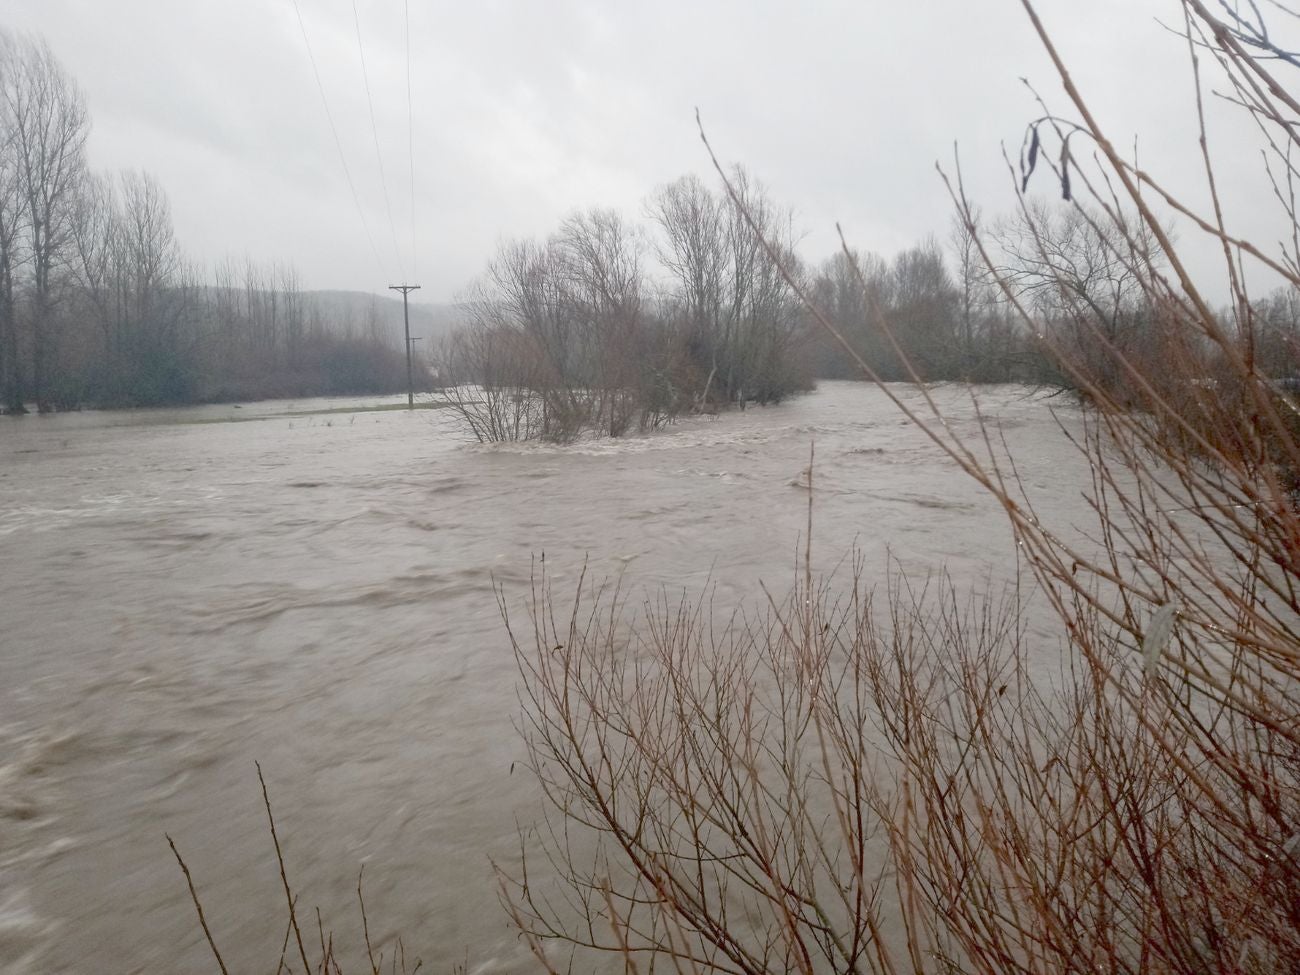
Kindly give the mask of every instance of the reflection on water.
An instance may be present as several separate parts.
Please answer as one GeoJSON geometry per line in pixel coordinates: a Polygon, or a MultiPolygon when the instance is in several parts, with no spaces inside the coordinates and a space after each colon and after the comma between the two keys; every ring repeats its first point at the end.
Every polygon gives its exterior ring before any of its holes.
{"type": "MultiPolygon", "coordinates": [[[[187,855],[227,962],[242,971],[273,967],[283,933],[283,899],[252,762],[262,761],[281,826],[291,881],[349,943],[359,942],[355,873],[365,863],[371,934],[378,941],[401,931],[431,969],[517,970],[525,960],[498,907],[489,858],[513,862],[516,824],[537,814],[537,794],[526,774],[510,772],[523,753],[510,724],[516,708],[513,665],[493,597],[493,581],[522,602],[533,556],[543,553],[557,578],[624,573],[625,587],[699,590],[711,580],[721,609],[787,584],[805,523],[809,441],[817,446],[815,549],[829,568],[856,542],[870,571],[884,571],[887,551],[917,570],[945,563],[957,579],[978,582],[1011,563],[1011,542],[998,510],[872,388],[834,383],[784,406],[684,422],[654,437],[571,446],[467,444],[442,411],[344,413],[340,401],[26,418],[0,421],[0,971],[211,971],[165,831],[187,855]]],[[[1074,464],[1043,401],[1003,387],[983,393],[982,407],[1001,425],[1030,487],[1063,506],[1076,505],[1078,485],[1062,474],[1074,464]]],[[[975,431],[968,395],[953,388],[937,394],[957,411],[956,429],[975,431]]]]}

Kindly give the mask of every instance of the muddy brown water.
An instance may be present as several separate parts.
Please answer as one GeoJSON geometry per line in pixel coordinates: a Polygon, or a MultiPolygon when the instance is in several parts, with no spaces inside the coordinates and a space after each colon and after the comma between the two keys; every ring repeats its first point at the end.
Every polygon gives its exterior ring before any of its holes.
{"type": "MultiPolygon", "coordinates": [[[[493,582],[522,607],[533,557],[543,554],[563,587],[587,562],[591,576],[622,574],[629,592],[714,590],[715,607],[745,606],[789,585],[807,515],[802,473],[816,441],[814,559],[829,568],[857,545],[869,572],[883,576],[890,555],[917,572],[945,565],[959,583],[983,587],[1014,563],[1012,540],[998,509],[871,386],[831,383],[786,405],[685,421],[653,436],[565,447],[470,444],[445,411],[345,412],[360,400],[0,419],[0,972],[215,972],[164,836],[170,833],[186,857],[231,970],[274,970],[286,914],[253,762],[265,768],[292,881],[305,905],[319,905],[340,942],[360,943],[354,888],[363,863],[373,939],[390,951],[397,931],[430,971],[518,971],[530,966],[499,905],[490,860],[515,861],[517,827],[540,810],[515,731],[515,668],[494,598],[493,582]]],[[[1016,455],[1027,487],[1058,512],[1079,508],[1078,459],[1060,435],[1049,403],[1016,387],[983,389],[980,403],[1016,455]]],[[[939,388],[957,431],[974,436],[977,422],[964,389],[939,388]]]]}

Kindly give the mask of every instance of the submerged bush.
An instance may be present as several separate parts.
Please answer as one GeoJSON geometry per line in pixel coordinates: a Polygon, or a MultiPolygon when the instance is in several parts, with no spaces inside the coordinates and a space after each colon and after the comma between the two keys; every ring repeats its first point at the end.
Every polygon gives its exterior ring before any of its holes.
{"type": "MultiPolygon", "coordinates": [[[[730,405],[775,403],[812,385],[804,354],[805,325],[796,294],[759,242],[758,233],[777,233],[783,224],[763,190],[737,169],[732,175],[744,197],[736,203],[689,178],[659,189],[650,210],[662,234],[655,251],[672,278],[655,290],[644,271],[645,234],[609,210],[574,214],[546,243],[505,243],[466,304],[472,322],[447,345],[441,366],[446,386],[442,396],[479,440],[543,439],[564,442],[586,433],[616,436],[653,429],[685,412],[713,412],[730,405]],[[762,224],[750,229],[741,206],[762,224]]],[[[793,261],[793,251],[783,242],[784,259],[793,261]]]]}

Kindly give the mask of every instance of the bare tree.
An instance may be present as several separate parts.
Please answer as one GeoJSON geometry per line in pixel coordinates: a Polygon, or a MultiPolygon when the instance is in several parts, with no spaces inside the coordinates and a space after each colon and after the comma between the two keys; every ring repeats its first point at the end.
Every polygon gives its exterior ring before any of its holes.
{"type": "Polygon", "coordinates": [[[151,303],[177,272],[181,260],[174,233],[169,202],[163,189],[155,177],[146,172],[124,172],[120,178],[122,238],[134,300],[141,318],[147,315],[151,303]]]}
{"type": "Polygon", "coordinates": [[[98,332],[95,341],[102,353],[102,386],[118,391],[124,371],[124,326],[127,310],[121,279],[122,253],[116,182],[108,177],[90,173],[81,181],[72,232],[75,255],[74,271],[79,293],[78,311],[87,325],[93,324],[98,332]]]}
{"type": "Polygon", "coordinates": [[[31,272],[32,384],[39,409],[49,409],[48,371],[52,356],[51,329],[57,274],[67,256],[71,241],[78,187],[85,170],[84,151],[90,123],[82,93],[44,41],[22,38],[8,44],[14,55],[4,76],[0,99],[16,159],[31,272]]]}
{"type": "Polygon", "coordinates": [[[791,364],[796,359],[801,317],[793,292],[737,206],[745,206],[761,232],[770,238],[792,268],[798,263],[794,253],[795,242],[790,213],[776,206],[765,189],[740,168],[733,173],[738,198],[714,194],[695,176],[686,177],[655,192],[646,208],[660,230],[659,260],[673,277],[672,290],[685,318],[688,348],[700,371],[698,400],[702,405],[715,395],[724,403],[774,400],[802,384],[791,364]]]}
{"type": "Polygon", "coordinates": [[[646,283],[642,266],[642,242],[639,233],[612,210],[597,210],[575,213],[565,220],[551,243],[563,281],[564,299],[581,337],[580,344],[586,359],[576,380],[583,383],[595,394],[591,406],[591,422],[610,436],[620,436],[637,423],[645,395],[642,387],[647,365],[645,302],[646,283]]]}
{"type": "MultiPolygon", "coordinates": [[[[1118,379],[1103,344],[1133,355],[1148,350],[1156,334],[1144,269],[1162,260],[1155,236],[1134,214],[1108,213],[1101,205],[1085,206],[1076,201],[1056,206],[1028,197],[1014,216],[1000,221],[990,235],[993,267],[1003,291],[1034,315],[1028,331],[1042,340],[1041,347],[1058,367],[1062,358],[1073,357],[1089,360],[1085,368],[1096,375],[1110,368],[1112,383],[1118,379]]],[[[1064,381],[1069,373],[1068,367],[1059,374],[1064,381]]]]}
{"type": "Polygon", "coordinates": [[[147,173],[129,172],[120,175],[119,233],[122,289],[126,298],[128,342],[132,364],[128,370],[127,386],[134,391],[132,398],[148,401],[167,401],[185,398],[192,364],[182,334],[182,294],[175,289],[183,261],[174,234],[169,202],[159,182],[147,173]]]}
{"type": "Polygon", "coordinates": [[[64,317],[98,325],[91,335],[84,327],[69,331],[62,356],[65,369],[73,363],[79,350],[84,360],[92,347],[100,364],[91,370],[82,361],[80,372],[93,374],[98,397],[109,401],[158,402],[183,398],[193,364],[193,345],[179,334],[190,298],[177,289],[183,263],[171,220],[169,203],[159,182],[147,173],[127,172],[111,178],[87,174],[82,178],[71,222],[72,271],[76,284],[76,313],[64,317]]]}
{"type": "Polygon", "coordinates": [[[1300,289],[1293,286],[1282,286],[1250,306],[1251,329],[1255,338],[1256,357],[1261,370],[1272,378],[1293,380],[1300,375],[1300,289]]]}
{"type": "Polygon", "coordinates": [[[949,237],[949,245],[955,258],[956,282],[959,298],[957,322],[961,345],[963,362],[962,369],[969,376],[976,369],[977,346],[981,324],[993,296],[989,270],[980,251],[979,238],[983,230],[983,219],[979,208],[973,208],[969,222],[956,215],[952,219],[949,237]]]}
{"type": "Polygon", "coordinates": [[[893,261],[890,274],[891,284],[887,312],[896,341],[891,343],[899,357],[911,365],[902,371],[910,377],[914,375],[927,379],[941,379],[957,373],[952,353],[953,339],[958,337],[957,318],[960,296],[948,272],[940,246],[933,237],[918,245],[900,252],[893,261]]]}
{"type": "Polygon", "coordinates": [[[719,200],[697,176],[689,175],[663,187],[653,194],[647,204],[650,217],[659,227],[661,236],[657,252],[660,261],[672,276],[677,296],[684,307],[687,324],[695,344],[708,347],[710,369],[717,370],[715,347],[723,311],[726,268],[725,215],[719,200]]]}
{"type": "MultiPolygon", "coordinates": [[[[9,135],[14,129],[11,101],[0,97],[0,409],[9,412],[22,412],[25,408],[22,364],[18,333],[16,287],[22,257],[20,247],[25,234],[22,183],[16,140],[9,135]]],[[[0,90],[7,90],[16,83],[11,77],[19,54],[18,41],[6,31],[0,29],[0,90]]]]}
{"type": "Polygon", "coordinates": [[[288,263],[279,265],[276,275],[278,288],[283,296],[284,343],[285,361],[290,368],[296,366],[300,355],[305,332],[306,316],[299,274],[294,266],[288,263]]]}
{"type": "Polygon", "coordinates": [[[513,439],[524,436],[567,441],[587,429],[614,436],[656,425],[675,407],[663,363],[665,333],[648,316],[640,234],[613,211],[595,210],[572,214],[546,243],[512,242],[503,245],[466,304],[473,320],[467,333],[451,344],[444,367],[457,380],[446,395],[479,439],[513,439]],[[465,381],[479,384],[478,390],[466,389],[465,381]]]}
{"type": "MultiPolygon", "coordinates": [[[[893,354],[879,328],[879,316],[889,302],[892,289],[888,264],[878,255],[849,248],[835,253],[823,263],[811,279],[810,290],[818,305],[876,368],[879,373],[895,378],[889,364],[893,359],[893,354]]],[[[860,378],[855,365],[817,329],[812,338],[816,359],[816,376],[827,378],[860,378]]]]}
{"type": "Polygon", "coordinates": [[[803,278],[803,265],[797,254],[792,212],[775,204],[767,190],[741,167],[734,168],[730,177],[731,188],[726,198],[728,252],[730,256],[729,311],[725,323],[723,346],[727,353],[727,387],[730,398],[742,403],[751,398],[761,403],[775,402],[800,386],[802,310],[789,278],[803,278]]]}

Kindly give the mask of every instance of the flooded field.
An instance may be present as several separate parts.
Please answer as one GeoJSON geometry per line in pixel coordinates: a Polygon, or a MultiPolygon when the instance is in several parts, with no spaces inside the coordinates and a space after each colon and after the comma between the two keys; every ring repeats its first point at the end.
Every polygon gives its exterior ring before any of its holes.
{"type": "MultiPolygon", "coordinates": [[[[361,941],[354,887],[364,863],[372,938],[401,934],[429,971],[516,971],[527,963],[499,905],[489,859],[515,859],[516,823],[537,815],[538,793],[519,763],[514,664],[494,598],[493,582],[523,608],[533,558],[542,554],[560,581],[622,573],[628,591],[701,590],[712,580],[719,608],[758,603],[760,580],[779,592],[790,582],[807,514],[803,472],[817,443],[815,560],[830,568],[857,544],[869,573],[884,574],[890,554],[917,572],[945,565],[959,582],[980,586],[1013,564],[1013,546],[999,510],[872,387],[832,383],[787,405],[683,422],[652,437],[565,447],[469,444],[445,410],[349,412],[365,403],[335,401],[0,419],[0,971],[16,973],[214,971],[165,834],[185,852],[227,961],[240,971],[273,971],[284,931],[284,903],[253,762],[264,766],[293,884],[350,945],[361,941]]],[[[1078,507],[1081,484],[1048,402],[1011,386],[982,391],[981,404],[1018,458],[1027,487],[1059,514],[1078,507]]],[[[959,432],[977,430],[967,392],[940,388],[959,432]]]]}

